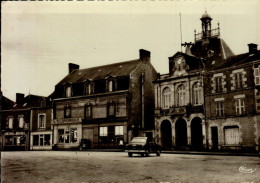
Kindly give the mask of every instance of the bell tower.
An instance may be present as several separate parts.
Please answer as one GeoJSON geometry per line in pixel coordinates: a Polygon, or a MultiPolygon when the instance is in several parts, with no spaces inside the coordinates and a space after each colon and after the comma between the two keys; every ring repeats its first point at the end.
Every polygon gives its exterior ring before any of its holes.
{"type": "Polygon", "coordinates": [[[212,18],[210,16],[207,12],[206,10],[205,12],[202,16],[200,20],[202,21],[202,35],[203,33],[202,37],[203,39],[211,37],[211,22],[212,18]]]}

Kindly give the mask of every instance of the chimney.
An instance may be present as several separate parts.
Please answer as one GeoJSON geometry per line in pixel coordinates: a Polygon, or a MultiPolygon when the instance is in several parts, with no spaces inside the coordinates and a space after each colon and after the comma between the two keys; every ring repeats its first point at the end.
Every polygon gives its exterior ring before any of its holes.
{"type": "Polygon", "coordinates": [[[145,49],[140,49],[139,52],[139,59],[142,61],[149,61],[150,63],[150,51],[144,50],[145,49]]]}
{"type": "Polygon", "coordinates": [[[69,74],[73,72],[75,70],[79,69],[79,65],[71,63],[69,63],[69,74]]]}
{"type": "Polygon", "coordinates": [[[248,44],[249,52],[251,54],[253,54],[257,53],[257,47],[258,45],[253,43],[249,43],[251,44],[248,44]]]}
{"type": "Polygon", "coordinates": [[[24,101],[24,94],[20,93],[16,93],[16,103],[18,104],[22,104],[24,101]]]}

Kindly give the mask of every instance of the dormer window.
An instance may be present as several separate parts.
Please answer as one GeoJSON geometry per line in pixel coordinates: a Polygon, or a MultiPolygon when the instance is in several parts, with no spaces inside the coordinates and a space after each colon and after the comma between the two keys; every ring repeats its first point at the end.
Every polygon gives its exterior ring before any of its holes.
{"type": "Polygon", "coordinates": [[[108,91],[110,92],[114,91],[114,84],[113,80],[110,80],[108,83],[108,91]]]}
{"type": "Polygon", "coordinates": [[[67,86],[66,89],[66,97],[71,97],[72,95],[72,87],[71,86],[67,86]]]}
{"type": "Polygon", "coordinates": [[[91,94],[92,92],[91,93],[92,89],[91,83],[87,83],[85,86],[85,90],[87,95],[91,94]]]}

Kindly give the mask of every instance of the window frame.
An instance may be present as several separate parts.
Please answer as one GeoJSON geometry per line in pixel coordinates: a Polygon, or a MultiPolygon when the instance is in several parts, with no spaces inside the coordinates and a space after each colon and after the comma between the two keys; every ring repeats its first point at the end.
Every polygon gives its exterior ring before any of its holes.
{"type": "Polygon", "coordinates": [[[171,91],[170,87],[165,87],[162,92],[162,96],[163,108],[166,109],[170,108],[171,102],[171,91]]]}
{"type": "Polygon", "coordinates": [[[120,136],[124,135],[124,126],[122,125],[120,126],[115,126],[115,136],[120,136]]]}
{"type": "Polygon", "coordinates": [[[254,79],[255,85],[260,85],[260,71],[259,66],[255,68],[254,69],[254,79]],[[258,73],[258,74],[257,75],[257,73],[258,73]],[[258,82],[257,83],[257,81],[258,81],[258,82]]]}
{"type": "Polygon", "coordinates": [[[67,105],[67,106],[64,107],[64,118],[71,118],[71,107],[67,105]],[[69,110],[69,114],[67,116],[67,110],[69,110]]]}
{"type": "Polygon", "coordinates": [[[234,85],[235,89],[241,89],[245,86],[242,85],[244,85],[243,78],[244,77],[243,74],[244,76],[243,72],[236,72],[238,73],[233,73],[234,75],[234,85]]]}
{"type": "Polygon", "coordinates": [[[99,129],[99,137],[107,137],[108,135],[108,127],[106,126],[100,126],[99,129]]]}
{"type": "Polygon", "coordinates": [[[38,114],[38,128],[41,129],[45,129],[46,127],[46,114],[45,113],[42,113],[38,114]],[[43,125],[42,127],[42,122],[41,124],[42,120],[41,122],[40,118],[41,120],[40,116],[44,116],[43,121],[43,125]]]}
{"type": "Polygon", "coordinates": [[[235,99],[236,101],[235,100],[236,115],[245,115],[245,98],[239,98],[235,99]]]}
{"type": "Polygon", "coordinates": [[[8,122],[7,128],[9,129],[13,129],[14,127],[14,117],[13,116],[9,116],[7,119],[7,124],[8,122]],[[10,119],[12,119],[11,123],[10,123],[10,119]],[[13,124],[11,126],[10,128],[10,124],[13,124]]]}
{"type": "Polygon", "coordinates": [[[186,86],[184,84],[180,84],[177,88],[177,105],[180,106],[185,106],[186,102],[185,104],[186,90],[186,86]]]}
{"type": "Polygon", "coordinates": [[[71,85],[67,85],[65,88],[65,97],[68,98],[72,97],[72,86],[71,85]],[[68,90],[69,89],[71,90],[68,90]],[[69,91],[69,92],[68,93],[68,91],[69,91]]]}
{"type": "Polygon", "coordinates": [[[224,117],[224,113],[225,115],[224,110],[224,101],[217,101],[216,104],[216,116],[219,117],[224,117]]]}
{"type": "Polygon", "coordinates": [[[215,82],[216,92],[223,92],[223,80],[222,76],[216,76],[215,78],[215,82]]]}
{"type": "Polygon", "coordinates": [[[199,105],[203,104],[203,96],[202,92],[203,90],[199,83],[200,82],[195,82],[192,87],[193,104],[193,105],[197,106],[195,105],[199,105]]]}

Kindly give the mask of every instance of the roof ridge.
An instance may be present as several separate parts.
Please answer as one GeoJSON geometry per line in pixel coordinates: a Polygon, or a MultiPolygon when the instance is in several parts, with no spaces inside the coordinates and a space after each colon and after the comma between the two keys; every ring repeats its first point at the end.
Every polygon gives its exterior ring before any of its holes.
{"type": "Polygon", "coordinates": [[[103,65],[91,67],[87,68],[74,70],[75,71],[81,71],[89,69],[95,69],[104,67],[117,65],[124,64],[137,61],[141,60],[139,59],[134,59],[136,60],[124,61],[115,63],[103,65]]]}

